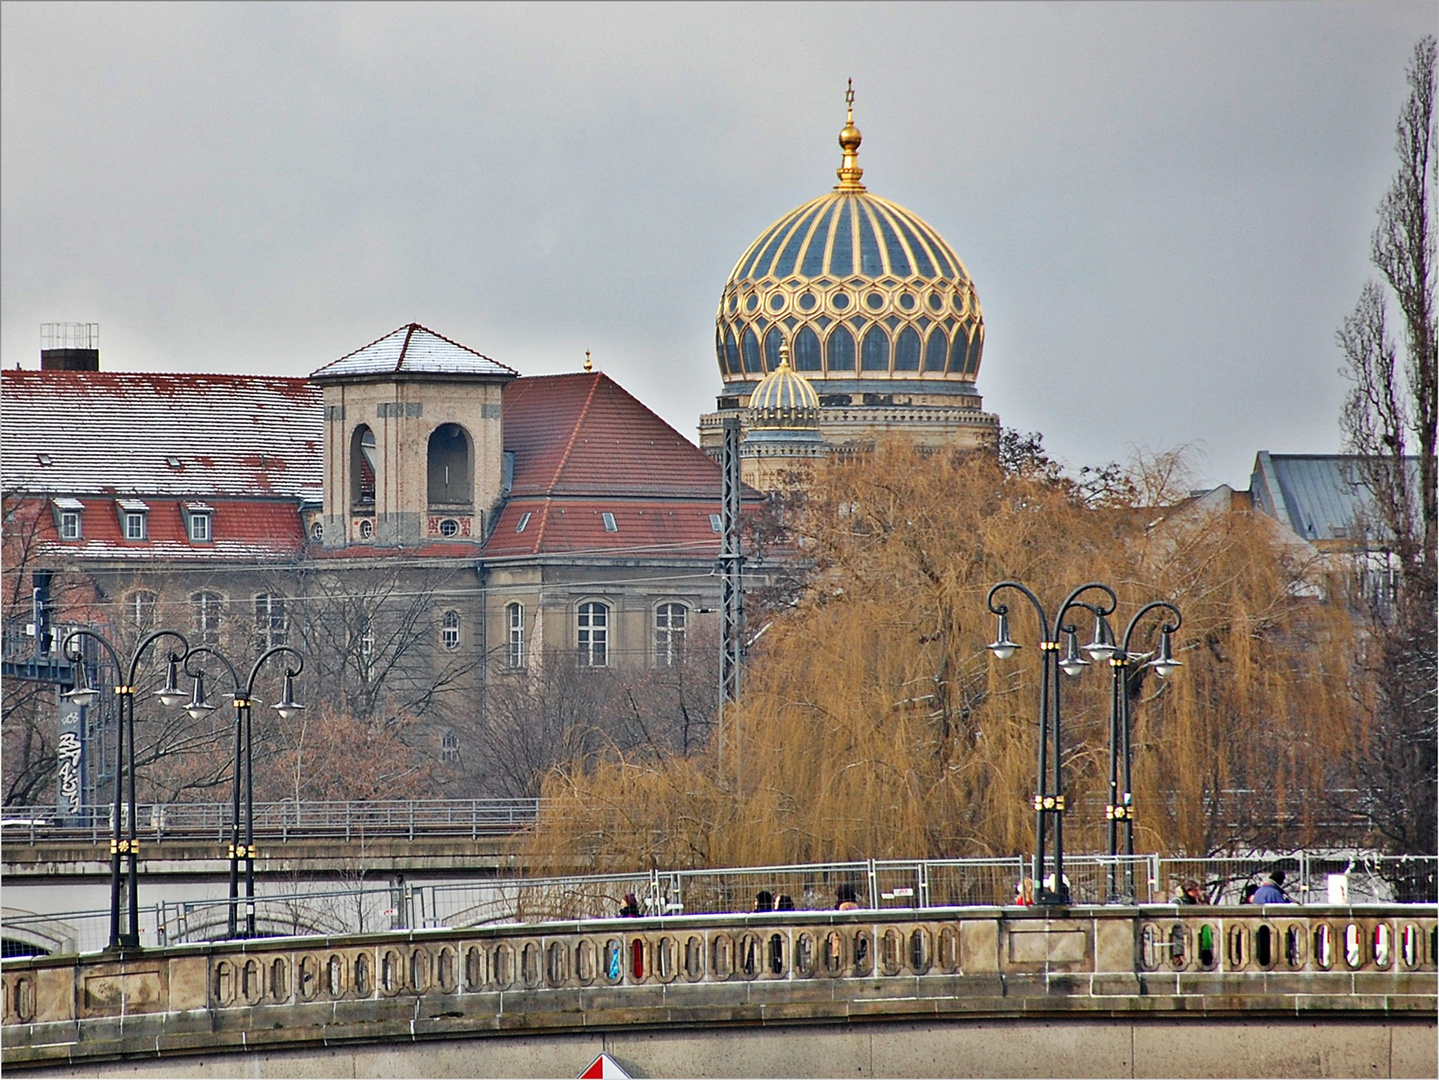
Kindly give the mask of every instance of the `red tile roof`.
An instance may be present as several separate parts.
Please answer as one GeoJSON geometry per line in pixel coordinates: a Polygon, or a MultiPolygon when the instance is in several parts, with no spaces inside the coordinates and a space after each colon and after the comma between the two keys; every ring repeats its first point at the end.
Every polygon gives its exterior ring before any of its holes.
{"type": "Polygon", "coordinates": [[[719,512],[719,501],[658,499],[640,500],[620,498],[559,498],[527,497],[508,501],[484,548],[485,559],[547,554],[665,557],[714,559],[718,554],[720,538],[711,525],[710,515],[719,512]],[[613,514],[616,531],[607,531],[602,514],[613,514]],[[518,527],[525,514],[531,515],[522,532],[518,527]]]}
{"type": "Polygon", "coordinates": [[[50,500],[43,497],[26,498],[23,514],[38,525],[36,536],[46,554],[86,559],[281,559],[298,557],[306,546],[303,525],[293,500],[252,500],[206,499],[211,511],[211,542],[190,541],[181,505],[190,500],[149,497],[142,500],[146,507],[146,539],[137,542],[124,539],[117,499],[82,497],[81,537],[77,540],[60,540],[50,500]]]}
{"type": "Polygon", "coordinates": [[[319,388],[305,379],[258,376],[7,370],[0,374],[0,437],[3,441],[3,475],[6,489],[59,494],[115,494],[127,496],[263,496],[319,498],[322,475],[323,396],[319,388]]]}
{"type": "Polygon", "coordinates": [[[505,388],[503,402],[505,448],[516,453],[512,495],[593,495],[647,497],[720,498],[721,478],[716,463],[606,375],[597,372],[520,378],[505,388]]]}

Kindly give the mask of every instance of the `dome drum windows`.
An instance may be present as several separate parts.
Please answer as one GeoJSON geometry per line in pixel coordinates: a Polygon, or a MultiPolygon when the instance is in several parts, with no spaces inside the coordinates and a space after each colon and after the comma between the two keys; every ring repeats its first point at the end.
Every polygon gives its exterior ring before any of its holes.
{"type": "Polygon", "coordinates": [[[862,341],[861,351],[862,357],[861,366],[863,371],[888,371],[890,367],[890,344],[888,336],[881,327],[874,326],[867,331],[862,341]]]}
{"type": "Polygon", "coordinates": [[[855,368],[855,347],[854,338],[845,326],[838,326],[831,333],[826,343],[826,367],[829,372],[853,372],[855,368]]]}

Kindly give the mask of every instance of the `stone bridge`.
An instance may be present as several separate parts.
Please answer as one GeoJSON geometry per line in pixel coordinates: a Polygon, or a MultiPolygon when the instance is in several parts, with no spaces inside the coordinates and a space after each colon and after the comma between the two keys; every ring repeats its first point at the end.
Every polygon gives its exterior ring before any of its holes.
{"type": "Polygon", "coordinates": [[[3,962],[3,1069],[67,1075],[574,1076],[603,1049],[635,1076],[1020,1076],[1436,1076],[1436,1056],[1436,906],[1325,907],[966,908],[677,917],[493,926],[327,938],[283,938],[3,962]]]}

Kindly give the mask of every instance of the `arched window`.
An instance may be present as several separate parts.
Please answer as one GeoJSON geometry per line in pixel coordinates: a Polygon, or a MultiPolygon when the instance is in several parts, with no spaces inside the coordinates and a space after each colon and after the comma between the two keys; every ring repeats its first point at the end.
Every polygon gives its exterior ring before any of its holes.
{"type": "Polygon", "coordinates": [[[826,355],[828,371],[853,371],[855,367],[855,349],[854,340],[848,329],[843,326],[838,326],[831,333],[826,344],[826,355]]]}
{"type": "Polygon", "coordinates": [[[192,594],[194,637],[192,644],[218,645],[220,640],[224,598],[215,592],[204,591],[192,594]]]}
{"type": "Polygon", "coordinates": [[[895,356],[894,367],[895,371],[918,371],[920,364],[921,342],[917,332],[912,328],[907,327],[901,332],[895,347],[895,356]]]}
{"type": "Polygon", "coordinates": [[[373,431],[366,425],[361,424],[352,433],[350,451],[351,498],[354,505],[374,504],[376,485],[376,440],[373,431]]]}
{"type": "Polygon", "coordinates": [[[956,330],[950,350],[949,363],[949,373],[954,374],[963,374],[964,366],[968,344],[968,339],[962,326],[956,330]]]}
{"type": "Polygon", "coordinates": [[[817,372],[822,370],[822,356],[819,338],[809,326],[803,326],[794,337],[793,349],[794,367],[796,371],[808,371],[817,372]]]}
{"type": "Polygon", "coordinates": [[[511,668],[522,668],[525,664],[525,640],[524,609],[520,603],[511,603],[506,608],[508,637],[507,666],[511,668]]]}
{"type": "Polygon", "coordinates": [[[609,606],[602,602],[586,602],[579,605],[577,628],[578,661],[581,667],[602,667],[608,664],[608,628],[609,606]]]}
{"type": "Polygon", "coordinates": [[[442,617],[442,643],[445,648],[451,650],[457,649],[460,644],[460,631],[461,621],[459,613],[453,610],[447,610],[442,617]]]}
{"type": "Polygon", "coordinates": [[[661,604],[656,608],[654,633],[656,662],[659,666],[673,666],[682,660],[688,612],[686,604],[670,602],[661,604]]]}
{"type": "Polygon", "coordinates": [[[764,346],[765,360],[767,370],[772,371],[778,368],[780,363],[780,351],[783,344],[783,335],[778,327],[772,327],[765,336],[764,346]]]}
{"type": "Polygon", "coordinates": [[[147,630],[152,627],[155,621],[158,598],[155,592],[148,590],[138,590],[130,594],[126,604],[128,615],[133,626],[138,630],[147,630]]]}
{"type": "Polygon", "coordinates": [[[743,332],[741,342],[744,370],[748,373],[759,373],[763,371],[758,340],[752,328],[747,327],[743,332]]]}
{"type": "Polygon", "coordinates": [[[276,594],[260,594],[255,596],[255,643],[257,650],[262,651],[272,647],[286,644],[287,634],[287,627],[284,597],[276,594]]]}
{"type": "Polygon", "coordinates": [[[469,505],[473,499],[473,487],[471,481],[471,445],[468,433],[459,424],[447,423],[439,426],[430,436],[428,450],[428,499],[431,504],[469,505]]]}
{"type": "Polygon", "coordinates": [[[947,338],[941,329],[936,327],[931,333],[925,349],[924,370],[928,372],[943,372],[945,368],[946,356],[948,344],[947,338]]]}
{"type": "Polygon", "coordinates": [[[725,330],[724,349],[727,365],[727,372],[732,375],[741,375],[741,369],[737,344],[732,327],[725,330]]]}
{"type": "Polygon", "coordinates": [[[977,372],[980,363],[983,347],[983,326],[976,328],[971,339],[966,358],[965,373],[970,376],[974,376],[977,372]]]}
{"type": "Polygon", "coordinates": [[[862,369],[868,371],[885,371],[889,370],[890,346],[888,336],[880,326],[872,326],[865,334],[862,344],[862,369]]]}

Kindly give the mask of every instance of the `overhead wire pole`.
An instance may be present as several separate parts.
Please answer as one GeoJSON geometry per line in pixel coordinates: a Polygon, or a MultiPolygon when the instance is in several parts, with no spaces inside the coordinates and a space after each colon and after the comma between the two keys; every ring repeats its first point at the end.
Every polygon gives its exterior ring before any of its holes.
{"type": "Polygon", "coordinates": [[[721,458],[722,481],[721,552],[719,557],[722,587],[722,606],[718,739],[719,761],[722,767],[724,758],[724,713],[727,704],[737,701],[740,684],[743,655],[743,612],[741,531],[740,422],[738,417],[726,417],[723,421],[723,438],[721,458]]]}

